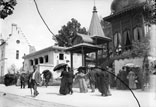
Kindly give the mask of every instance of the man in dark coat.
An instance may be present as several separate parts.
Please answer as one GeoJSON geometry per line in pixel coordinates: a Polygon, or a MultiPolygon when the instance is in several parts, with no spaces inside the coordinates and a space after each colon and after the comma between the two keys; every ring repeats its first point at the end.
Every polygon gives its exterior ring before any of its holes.
{"type": "Polygon", "coordinates": [[[21,82],[20,86],[21,84],[21,89],[24,88],[25,88],[25,84],[26,78],[24,74],[21,74],[20,79],[20,84],[21,82]]]}

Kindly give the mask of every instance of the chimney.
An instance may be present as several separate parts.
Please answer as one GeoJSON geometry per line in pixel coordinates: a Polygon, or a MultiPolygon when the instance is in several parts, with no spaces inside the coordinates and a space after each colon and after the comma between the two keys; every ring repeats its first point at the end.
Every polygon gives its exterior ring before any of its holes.
{"type": "Polygon", "coordinates": [[[11,36],[16,30],[17,32],[17,24],[14,24],[13,22],[11,30],[11,34],[8,36],[11,36]]]}

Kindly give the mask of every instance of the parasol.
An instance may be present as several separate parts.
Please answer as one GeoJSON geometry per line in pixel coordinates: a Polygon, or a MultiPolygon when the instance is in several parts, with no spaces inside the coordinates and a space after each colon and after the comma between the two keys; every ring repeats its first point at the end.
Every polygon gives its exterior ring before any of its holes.
{"type": "Polygon", "coordinates": [[[60,70],[62,68],[66,67],[68,65],[65,63],[61,63],[57,65],[56,65],[53,70],[54,71],[60,70]]]}
{"type": "Polygon", "coordinates": [[[135,67],[137,66],[133,63],[128,63],[123,66],[130,67],[135,67]]]}

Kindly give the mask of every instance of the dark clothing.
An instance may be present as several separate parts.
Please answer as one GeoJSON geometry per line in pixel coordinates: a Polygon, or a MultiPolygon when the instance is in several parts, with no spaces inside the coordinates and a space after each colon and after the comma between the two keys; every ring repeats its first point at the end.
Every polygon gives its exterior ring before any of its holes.
{"type": "Polygon", "coordinates": [[[44,70],[46,71],[43,71],[43,77],[45,80],[45,86],[47,87],[49,82],[52,77],[52,73],[48,70],[44,70]]]}
{"type": "Polygon", "coordinates": [[[72,94],[73,92],[72,88],[73,84],[73,78],[75,77],[72,71],[69,71],[67,74],[67,79],[69,92],[70,93],[72,94]]]}
{"type": "Polygon", "coordinates": [[[109,78],[108,80],[109,77],[107,73],[105,72],[107,71],[102,71],[101,69],[101,72],[96,73],[95,78],[96,76],[96,81],[97,87],[100,92],[101,94],[102,92],[102,96],[108,96],[108,86],[109,78]]]}
{"type": "Polygon", "coordinates": [[[34,92],[34,96],[37,96],[39,94],[37,90],[37,85],[40,83],[41,79],[40,74],[37,70],[36,72],[32,72],[29,76],[28,84],[28,88],[33,88],[34,92]],[[35,73],[35,78],[33,80],[33,73],[35,73]]]}
{"type": "Polygon", "coordinates": [[[20,89],[25,88],[25,86],[26,78],[24,74],[21,74],[20,79],[21,87],[22,88],[20,89]]]}
{"type": "Polygon", "coordinates": [[[6,74],[4,77],[4,82],[5,86],[8,86],[16,84],[17,80],[17,78],[15,74],[6,74]]]}
{"type": "Polygon", "coordinates": [[[95,78],[95,74],[94,70],[93,70],[89,71],[89,73],[87,75],[87,76],[89,79],[90,87],[93,93],[94,91],[95,93],[95,82],[96,82],[95,78]]]}
{"type": "Polygon", "coordinates": [[[63,77],[61,79],[61,83],[59,93],[63,95],[65,95],[69,93],[68,82],[68,72],[66,71],[62,71],[61,76],[59,77],[63,77]]]}

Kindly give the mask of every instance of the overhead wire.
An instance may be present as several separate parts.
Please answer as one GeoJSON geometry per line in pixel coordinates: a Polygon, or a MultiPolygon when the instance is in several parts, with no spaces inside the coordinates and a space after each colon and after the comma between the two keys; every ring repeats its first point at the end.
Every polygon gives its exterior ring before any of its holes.
{"type": "Polygon", "coordinates": [[[51,30],[45,21],[41,14],[39,10],[38,5],[36,1],[37,0],[34,0],[35,6],[40,17],[48,30],[54,37],[60,40],[64,43],[67,44],[67,42],[56,36],[51,30]]]}

